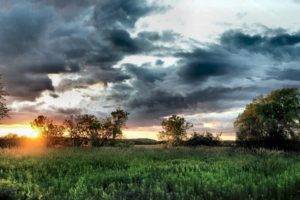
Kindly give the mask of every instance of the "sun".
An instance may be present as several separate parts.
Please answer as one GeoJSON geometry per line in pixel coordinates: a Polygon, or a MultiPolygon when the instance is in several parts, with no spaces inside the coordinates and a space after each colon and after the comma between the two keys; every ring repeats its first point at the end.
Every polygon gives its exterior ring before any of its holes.
{"type": "Polygon", "coordinates": [[[33,129],[30,125],[18,124],[14,124],[16,125],[1,125],[0,128],[0,136],[6,135],[11,133],[12,134],[17,134],[19,136],[24,136],[32,138],[36,138],[39,137],[40,134],[39,134],[38,130],[33,129]]]}

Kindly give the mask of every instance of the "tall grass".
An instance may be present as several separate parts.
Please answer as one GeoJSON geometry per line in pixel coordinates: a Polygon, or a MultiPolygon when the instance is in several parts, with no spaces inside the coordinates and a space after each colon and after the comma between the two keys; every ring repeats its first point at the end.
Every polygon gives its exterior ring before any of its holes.
{"type": "Polygon", "coordinates": [[[300,185],[300,155],[295,153],[288,153],[262,150],[250,151],[246,150],[220,147],[215,148],[201,147],[199,148],[180,148],[168,149],[130,148],[126,149],[116,148],[81,149],[77,148],[61,149],[49,149],[35,154],[22,152],[22,150],[1,150],[0,155],[0,199],[45,199],[144,199],[268,199],[299,199],[300,185]]]}

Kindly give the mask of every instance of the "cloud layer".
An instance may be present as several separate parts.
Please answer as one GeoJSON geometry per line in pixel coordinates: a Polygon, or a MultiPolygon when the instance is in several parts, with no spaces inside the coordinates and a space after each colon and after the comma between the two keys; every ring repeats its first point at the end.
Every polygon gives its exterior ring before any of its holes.
{"type": "Polygon", "coordinates": [[[215,42],[203,43],[170,30],[158,31],[149,31],[135,27],[139,20],[166,12],[172,7],[144,0],[126,1],[122,0],[46,1],[10,1],[0,0],[1,5],[0,12],[0,72],[3,76],[13,109],[23,112],[34,112],[39,111],[61,116],[75,113],[90,112],[100,116],[117,106],[123,107],[131,113],[130,127],[158,125],[161,118],[172,114],[195,115],[202,113],[225,113],[231,110],[238,110],[257,95],[279,87],[300,87],[300,33],[284,29],[265,29],[255,32],[239,29],[224,30],[215,42]]]}

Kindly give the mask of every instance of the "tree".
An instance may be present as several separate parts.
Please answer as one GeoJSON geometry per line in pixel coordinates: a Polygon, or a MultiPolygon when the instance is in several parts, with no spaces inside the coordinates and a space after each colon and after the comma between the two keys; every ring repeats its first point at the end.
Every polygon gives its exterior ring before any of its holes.
{"type": "MultiPolygon", "coordinates": [[[[3,88],[2,84],[1,83],[1,82],[0,83],[0,120],[3,119],[3,118],[8,116],[9,109],[7,107],[5,101],[5,96],[7,95],[3,88]]],[[[0,81],[1,81],[1,76],[0,77],[0,81]]]]}
{"type": "Polygon", "coordinates": [[[43,139],[45,139],[47,146],[51,146],[56,144],[55,143],[56,138],[61,137],[63,136],[65,129],[65,127],[61,125],[57,125],[53,123],[54,122],[46,117],[46,116],[41,115],[39,116],[31,122],[31,127],[35,129],[38,129],[43,139]]]}
{"type": "Polygon", "coordinates": [[[46,116],[40,115],[32,122],[31,123],[31,127],[38,130],[41,136],[43,137],[47,137],[48,135],[48,124],[50,123],[49,119],[46,116]]]}
{"type": "Polygon", "coordinates": [[[82,142],[81,141],[81,137],[82,135],[77,126],[77,122],[76,117],[75,118],[72,114],[69,118],[65,119],[63,124],[64,124],[66,130],[69,134],[70,138],[72,139],[73,145],[74,146],[80,146],[82,142]]]}
{"type": "Polygon", "coordinates": [[[113,125],[112,121],[110,117],[108,117],[104,119],[103,118],[102,123],[101,136],[102,144],[104,144],[113,136],[114,128],[114,123],[113,125]]]}
{"type": "Polygon", "coordinates": [[[191,128],[193,125],[185,120],[184,118],[176,115],[173,115],[167,119],[163,120],[161,124],[163,129],[164,130],[159,133],[159,138],[163,140],[166,140],[169,144],[174,145],[178,145],[182,143],[183,139],[185,139],[187,136],[187,130],[191,128]]]}
{"type": "Polygon", "coordinates": [[[48,124],[48,129],[47,127],[48,131],[47,129],[48,135],[50,137],[62,137],[64,133],[65,129],[65,127],[61,125],[59,125],[53,124],[52,122],[48,124]]]}
{"type": "Polygon", "coordinates": [[[282,89],[276,90],[265,96],[261,96],[253,100],[253,102],[247,105],[243,113],[238,116],[234,124],[237,130],[237,142],[262,141],[268,141],[268,145],[275,147],[279,147],[283,142],[288,140],[293,141],[300,141],[300,134],[299,130],[300,126],[300,96],[299,89],[293,88],[286,88],[282,89]]]}
{"type": "Polygon", "coordinates": [[[93,115],[83,114],[85,115],[79,115],[76,117],[77,127],[77,131],[87,137],[90,138],[92,146],[99,146],[100,144],[100,134],[99,134],[102,127],[102,125],[98,119],[93,115]]]}
{"type": "Polygon", "coordinates": [[[123,133],[122,132],[122,127],[123,129],[126,125],[126,120],[127,122],[128,118],[129,113],[119,108],[112,112],[111,111],[111,116],[112,134],[112,139],[114,140],[119,137],[121,137],[123,133]]]}

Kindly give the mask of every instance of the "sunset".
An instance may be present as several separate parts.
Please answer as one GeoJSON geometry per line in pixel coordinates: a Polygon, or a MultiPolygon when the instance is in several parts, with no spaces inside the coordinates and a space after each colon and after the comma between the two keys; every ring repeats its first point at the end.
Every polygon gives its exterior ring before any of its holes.
{"type": "Polygon", "coordinates": [[[0,200],[49,199],[69,200],[102,199],[140,199],[144,200],[181,199],[252,199],[300,199],[300,82],[300,0],[277,1],[273,0],[81,0],[0,0],[0,200]]]}
{"type": "Polygon", "coordinates": [[[39,134],[38,130],[34,130],[34,129],[29,126],[31,125],[25,124],[13,124],[15,125],[10,125],[6,126],[0,125],[0,133],[1,135],[5,135],[10,133],[11,134],[16,134],[20,136],[25,136],[34,138],[39,136],[39,134]]]}

